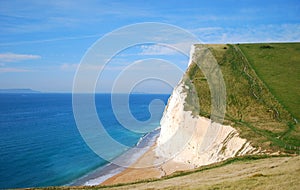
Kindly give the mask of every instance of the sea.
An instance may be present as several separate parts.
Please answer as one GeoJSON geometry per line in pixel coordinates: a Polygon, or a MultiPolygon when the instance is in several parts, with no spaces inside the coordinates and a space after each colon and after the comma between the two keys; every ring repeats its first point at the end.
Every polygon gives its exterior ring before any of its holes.
{"type": "MultiPolygon", "coordinates": [[[[83,185],[92,185],[98,183],[122,170],[122,168],[115,165],[97,155],[86,143],[82,137],[76,124],[74,117],[72,105],[72,93],[4,93],[0,95],[0,189],[54,186],[83,185]]],[[[140,132],[132,131],[122,126],[114,112],[114,108],[111,103],[112,94],[95,94],[95,103],[97,113],[107,133],[118,142],[129,147],[134,147],[149,144],[158,133],[159,122],[164,110],[161,106],[151,106],[151,114],[149,110],[149,106],[153,100],[161,100],[165,105],[170,95],[168,94],[129,94],[128,106],[117,106],[118,113],[126,112],[128,108],[133,117],[140,121],[148,121],[152,114],[154,113],[159,116],[146,125],[140,125],[141,129],[145,128],[144,132],[140,132]]],[[[112,155],[116,158],[126,155],[129,150],[120,151],[111,149],[112,155]]],[[[120,97],[128,95],[119,94],[120,97]]]]}

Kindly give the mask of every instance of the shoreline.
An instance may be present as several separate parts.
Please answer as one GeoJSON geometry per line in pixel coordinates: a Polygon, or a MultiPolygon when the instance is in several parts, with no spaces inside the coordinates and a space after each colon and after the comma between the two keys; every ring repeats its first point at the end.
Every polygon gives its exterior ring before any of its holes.
{"type": "MultiPolygon", "coordinates": [[[[253,154],[259,151],[250,146],[249,142],[239,137],[235,129],[230,126],[224,125],[220,125],[220,128],[214,139],[210,141],[205,139],[207,134],[211,136],[209,132],[207,131],[210,126],[210,120],[204,117],[200,117],[195,121],[195,126],[197,130],[193,131],[193,135],[189,142],[180,153],[176,155],[176,157],[170,156],[169,160],[165,160],[165,156],[156,152],[156,151],[160,149],[157,139],[153,145],[135,162],[126,169],[104,181],[99,185],[109,185],[132,182],[154,178],[160,178],[171,174],[177,171],[186,171],[194,169],[197,167],[212,164],[235,156],[240,151],[238,155],[253,154]],[[210,148],[205,150],[205,154],[201,154],[201,158],[192,152],[194,146],[196,147],[197,143],[203,143],[203,141],[207,143],[212,143],[212,145],[208,144],[209,145],[204,144],[210,148]],[[225,154],[220,147],[224,147],[224,144],[226,147],[225,154]]],[[[173,143],[169,148],[175,146],[173,143]]],[[[180,144],[176,145],[180,146],[180,144]]]]}
{"type": "Polygon", "coordinates": [[[136,166],[138,166],[145,162],[145,161],[149,163],[153,162],[153,151],[156,146],[156,144],[155,144],[144,154],[132,165],[119,173],[111,177],[99,184],[97,185],[110,185],[120,183],[134,182],[135,181],[150,178],[157,178],[162,177],[161,170],[160,172],[158,168],[153,167],[143,168],[136,168],[136,166]]]}
{"type": "Polygon", "coordinates": [[[110,185],[122,183],[126,183],[155,178],[160,178],[173,173],[177,171],[185,171],[189,170],[194,169],[194,165],[176,162],[171,159],[166,161],[159,164],[162,159],[156,156],[155,149],[158,147],[156,142],[158,137],[156,137],[155,143],[135,162],[129,167],[125,169],[119,173],[109,178],[98,185],[110,185]]]}
{"type": "Polygon", "coordinates": [[[77,179],[76,179],[68,184],[65,185],[68,186],[91,186],[98,185],[121,173],[135,163],[149,151],[155,144],[158,137],[160,133],[160,127],[157,128],[141,137],[139,141],[137,142],[135,146],[124,152],[124,153],[117,157],[112,161],[102,166],[101,166],[96,169],[77,179]],[[124,162],[125,165],[128,165],[128,167],[121,166],[114,164],[114,161],[118,162],[119,161],[124,162]]]}

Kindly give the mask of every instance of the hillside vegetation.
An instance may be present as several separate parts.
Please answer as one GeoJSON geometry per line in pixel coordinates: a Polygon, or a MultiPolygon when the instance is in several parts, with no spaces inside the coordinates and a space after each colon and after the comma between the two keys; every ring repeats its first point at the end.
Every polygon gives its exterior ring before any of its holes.
{"type": "MultiPolygon", "coordinates": [[[[292,72],[290,71],[291,61],[295,66],[294,60],[300,60],[300,49],[290,44],[275,44],[270,46],[269,44],[255,44],[229,45],[207,45],[216,59],[223,74],[226,87],[226,112],[224,124],[228,124],[236,128],[239,132],[242,138],[250,140],[253,146],[272,152],[278,151],[292,153],[299,153],[300,149],[300,128],[294,116],[299,108],[299,103],[292,106],[287,106],[286,102],[299,102],[300,96],[294,95],[299,93],[299,88],[293,88],[294,84],[286,85],[289,87],[282,87],[285,82],[299,80],[297,69],[292,72]],[[285,70],[291,74],[281,74],[281,78],[272,78],[272,74],[264,77],[264,82],[260,79],[264,72],[271,73],[271,69],[285,73],[285,70]],[[282,50],[285,45],[294,50],[286,53],[282,59],[273,59],[272,57],[279,57],[278,52],[282,52],[282,50]],[[263,57],[267,57],[267,63],[272,64],[270,60],[273,60],[273,66],[268,67],[264,64],[263,57]],[[280,92],[284,88],[290,88],[288,92],[280,92]],[[293,100],[289,100],[287,94],[292,94],[293,100]],[[254,72],[253,65],[255,65],[256,70],[261,71],[258,73],[254,72]],[[267,56],[262,56],[267,50],[267,56]],[[280,83],[274,82],[281,79],[280,83]],[[292,61],[287,57],[292,57],[292,61]],[[272,86],[272,91],[268,88],[272,86]],[[271,93],[276,90],[276,94],[271,93]],[[280,48],[280,50],[275,49],[280,48]]],[[[206,80],[206,76],[202,73],[197,64],[192,63],[187,72],[189,78],[195,87],[199,98],[200,115],[210,117],[211,103],[211,96],[209,87],[206,80]]]]}
{"type": "MultiPolygon", "coordinates": [[[[299,174],[300,170],[300,156],[293,157],[275,156],[271,157],[267,156],[245,156],[243,157],[232,158],[222,162],[201,167],[191,171],[178,172],[168,176],[158,179],[152,179],[123,184],[118,184],[106,186],[78,187],[60,187],[59,189],[127,189],[171,189],[169,190],[178,189],[226,189],[230,190],[243,189],[260,189],[265,190],[270,189],[276,189],[284,187],[283,189],[298,189],[300,182],[299,174]]],[[[58,189],[57,187],[49,187],[43,189],[58,189]]]]}
{"type": "Polygon", "coordinates": [[[284,187],[292,190],[297,189],[300,185],[299,177],[300,167],[299,169],[300,161],[300,156],[295,157],[276,157],[261,159],[251,159],[251,157],[242,159],[231,159],[227,161],[199,168],[193,171],[177,173],[175,174],[161,179],[155,180],[142,181],[125,185],[118,184],[120,185],[109,186],[104,189],[111,189],[167,189],[171,190],[176,189],[223,189],[233,190],[240,189],[257,189],[266,190],[277,189],[280,187],[284,187]]]}
{"type": "Polygon", "coordinates": [[[300,43],[273,43],[271,44],[243,44],[239,45],[240,48],[244,54],[244,55],[250,63],[257,74],[260,78],[264,82],[280,103],[299,121],[300,119],[300,79],[300,43]]]}

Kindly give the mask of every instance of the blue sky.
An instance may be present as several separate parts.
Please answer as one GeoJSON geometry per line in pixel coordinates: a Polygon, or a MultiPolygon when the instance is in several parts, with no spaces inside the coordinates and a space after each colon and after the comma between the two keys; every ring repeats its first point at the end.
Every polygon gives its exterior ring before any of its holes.
{"type": "MultiPolygon", "coordinates": [[[[46,92],[71,92],[76,69],[85,53],[93,43],[100,38],[112,31],[130,24],[145,22],[160,22],[175,25],[195,34],[202,43],[231,43],[254,42],[300,42],[300,0],[273,1],[253,0],[191,1],[105,1],[79,0],[75,1],[67,0],[60,1],[12,0],[0,0],[0,88],[30,88],[46,92]]],[[[187,57],[155,46],[141,45],[137,47],[128,49],[111,61],[109,70],[96,89],[100,92],[108,92],[115,78],[125,66],[140,59],[159,58],[173,63],[183,70],[187,68],[187,57]]],[[[169,92],[171,88],[164,84],[157,84],[151,81],[143,87],[138,87],[136,91],[169,92]]],[[[138,71],[145,74],[149,68],[145,68],[138,71]]]]}

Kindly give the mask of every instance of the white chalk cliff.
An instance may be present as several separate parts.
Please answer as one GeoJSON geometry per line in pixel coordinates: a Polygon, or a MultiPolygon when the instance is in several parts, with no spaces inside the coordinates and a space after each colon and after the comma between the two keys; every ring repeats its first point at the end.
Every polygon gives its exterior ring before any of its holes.
{"type": "MultiPolygon", "coordinates": [[[[185,107],[187,95],[189,87],[185,83],[183,78],[175,88],[169,100],[160,123],[161,127],[160,135],[157,140],[156,152],[156,156],[165,158],[165,160],[172,160],[176,162],[184,163],[196,167],[221,161],[233,157],[248,154],[253,154],[258,151],[245,139],[239,137],[237,130],[230,126],[216,123],[207,118],[192,113],[192,111],[186,111],[185,107]]],[[[191,51],[191,54],[198,53],[194,46],[191,51]]]]}

